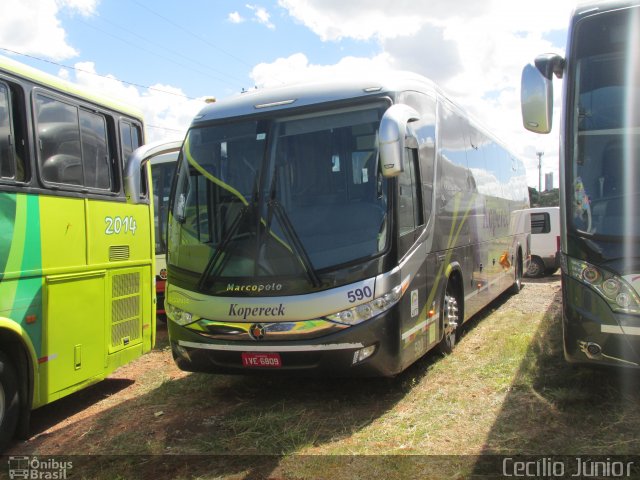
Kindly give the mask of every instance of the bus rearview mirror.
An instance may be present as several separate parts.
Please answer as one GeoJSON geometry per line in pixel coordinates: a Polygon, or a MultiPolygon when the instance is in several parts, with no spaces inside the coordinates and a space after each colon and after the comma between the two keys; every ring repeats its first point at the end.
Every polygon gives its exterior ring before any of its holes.
{"type": "Polygon", "coordinates": [[[543,76],[541,72],[535,67],[529,64],[523,68],[521,86],[521,105],[523,125],[526,129],[535,133],[545,134],[551,132],[552,122],[553,96],[552,82],[543,76]]]}
{"type": "Polygon", "coordinates": [[[381,172],[384,177],[394,177],[399,175],[403,170],[404,149],[415,144],[417,147],[417,141],[412,141],[411,135],[407,128],[408,123],[419,119],[419,114],[412,108],[406,105],[400,104],[396,104],[387,109],[380,122],[379,135],[379,144],[380,164],[381,172]]]}

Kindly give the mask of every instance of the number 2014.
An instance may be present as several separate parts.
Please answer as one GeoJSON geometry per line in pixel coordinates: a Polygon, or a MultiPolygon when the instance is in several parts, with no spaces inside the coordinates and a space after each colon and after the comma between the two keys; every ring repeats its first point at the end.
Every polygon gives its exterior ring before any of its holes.
{"type": "Polygon", "coordinates": [[[120,233],[126,234],[131,232],[134,236],[137,228],[137,222],[133,216],[129,216],[123,217],[117,216],[115,217],[105,217],[105,234],[107,235],[122,234],[120,233]]]}

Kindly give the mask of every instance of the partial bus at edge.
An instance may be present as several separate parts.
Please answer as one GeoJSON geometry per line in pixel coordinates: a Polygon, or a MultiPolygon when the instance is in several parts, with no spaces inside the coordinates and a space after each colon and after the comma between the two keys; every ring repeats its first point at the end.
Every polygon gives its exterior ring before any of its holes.
{"type": "Polygon", "coordinates": [[[524,211],[529,205],[524,164],[429,81],[417,75],[397,75],[381,78],[352,79],[259,90],[206,106],[191,123],[180,153],[169,208],[166,307],[171,348],[177,365],[183,370],[228,373],[268,373],[375,376],[395,376],[435,347],[450,354],[464,322],[506,290],[519,291],[529,255],[529,228],[524,211]]]}
{"type": "Polygon", "coordinates": [[[535,65],[525,66],[522,78],[522,109],[524,126],[535,133],[550,133],[552,120],[554,75],[563,79],[562,119],[560,127],[560,186],[563,349],[565,357],[571,363],[640,367],[640,219],[639,215],[640,177],[637,167],[640,153],[640,1],[580,2],[571,16],[565,58],[555,54],[545,54],[535,58],[535,65]]]}
{"type": "Polygon", "coordinates": [[[182,142],[162,142],[163,147],[168,152],[153,157],[150,163],[152,175],[154,215],[155,249],[156,292],[157,304],[157,314],[161,316],[165,315],[164,303],[166,279],[167,279],[166,258],[167,244],[166,237],[169,199],[177,158],[177,151],[182,142]]]}
{"type": "Polygon", "coordinates": [[[131,152],[143,144],[143,119],[138,111],[4,57],[0,57],[0,452],[17,432],[22,439],[27,437],[31,410],[47,404],[103,379],[117,368],[151,350],[155,341],[155,307],[152,214],[148,166],[131,152]]]}

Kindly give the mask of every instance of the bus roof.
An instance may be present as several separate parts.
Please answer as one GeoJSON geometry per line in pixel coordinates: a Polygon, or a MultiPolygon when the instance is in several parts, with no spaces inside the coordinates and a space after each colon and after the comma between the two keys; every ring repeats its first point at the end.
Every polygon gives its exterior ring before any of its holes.
{"type": "Polygon", "coordinates": [[[369,96],[378,96],[382,93],[410,90],[433,92],[439,91],[435,84],[425,77],[408,72],[390,72],[381,74],[356,76],[351,75],[347,78],[327,79],[248,91],[235,97],[210,104],[203,108],[194,120],[194,124],[207,121],[279,110],[348,99],[363,98],[369,96]]]}
{"type": "Polygon", "coordinates": [[[143,117],[142,112],[136,108],[90,90],[68,81],[41,71],[7,57],[0,55],[0,74],[4,71],[32,82],[71,94],[81,99],[85,99],[102,106],[139,119],[143,117]]]}
{"type": "Polygon", "coordinates": [[[601,12],[615,10],[635,6],[640,6],[640,0],[579,0],[576,5],[572,17],[575,21],[585,15],[601,12]]]}

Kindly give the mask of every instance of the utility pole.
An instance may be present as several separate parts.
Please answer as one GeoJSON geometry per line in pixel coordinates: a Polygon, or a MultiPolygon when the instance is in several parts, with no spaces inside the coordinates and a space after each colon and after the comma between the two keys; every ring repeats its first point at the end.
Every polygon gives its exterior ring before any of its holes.
{"type": "Polygon", "coordinates": [[[540,195],[542,192],[542,183],[541,164],[541,159],[545,152],[541,151],[537,151],[536,154],[538,157],[539,180],[539,187],[538,191],[540,195]]]}

